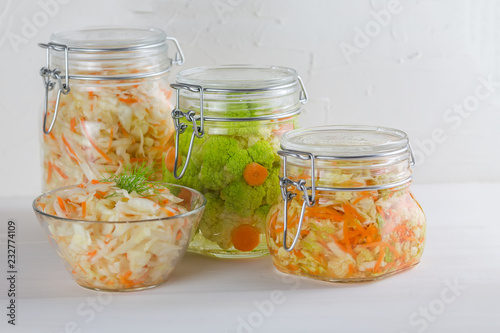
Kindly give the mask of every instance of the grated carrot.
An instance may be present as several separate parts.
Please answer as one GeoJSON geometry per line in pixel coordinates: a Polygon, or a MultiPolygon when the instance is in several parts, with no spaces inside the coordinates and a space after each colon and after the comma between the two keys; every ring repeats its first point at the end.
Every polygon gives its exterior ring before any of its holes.
{"type": "Polygon", "coordinates": [[[105,159],[110,163],[113,163],[113,160],[105,153],[101,150],[89,134],[85,126],[85,122],[83,118],[80,119],[81,127],[82,129],[84,134],[94,149],[105,159]]]}

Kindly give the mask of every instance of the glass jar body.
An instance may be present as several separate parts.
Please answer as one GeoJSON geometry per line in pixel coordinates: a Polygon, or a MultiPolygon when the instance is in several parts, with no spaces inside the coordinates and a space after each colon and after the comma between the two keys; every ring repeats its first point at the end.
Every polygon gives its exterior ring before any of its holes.
{"type": "MultiPolygon", "coordinates": [[[[279,177],[280,159],[277,153],[281,134],[296,127],[298,115],[270,120],[248,121],[207,121],[204,125],[205,133],[202,139],[195,138],[191,156],[186,172],[180,180],[174,178],[171,167],[164,168],[164,181],[176,183],[196,189],[206,195],[207,207],[200,223],[199,229],[189,247],[189,251],[212,256],[230,258],[259,257],[267,254],[268,250],[265,241],[265,223],[270,207],[277,202],[280,196],[279,177]],[[245,176],[247,166],[259,164],[265,176],[261,176],[255,184],[245,176]]],[[[179,152],[181,159],[179,170],[183,167],[187,156],[192,129],[180,135],[179,152]]]]}
{"type": "MultiPolygon", "coordinates": [[[[354,162],[333,161],[328,168],[317,168],[316,178],[317,186],[342,188],[342,191],[316,190],[315,206],[306,207],[302,227],[298,231],[298,224],[302,206],[302,193],[295,192],[296,196],[288,205],[287,241],[288,247],[299,232],[298,240],[292,251],[288,252],[283,248],[284,226],[284,208],[282,200],[271,208],[267,219],[266,232],[268,246],[275,266],[282,272],[335,282],[359,282],[375,280],[402,271],[419,263],[425,245],[426,227],[425,215],[410,191],[410,181],[390,188],[386,185],[405,177],[411,173],[407,159],[400,161],[378,161],[379,166],[358,165],[354,162]],[[381,186],[385,189],[371,190],[363,187],[381,186]]],[[[311,179],[310,167],[291,165],[289,178],[293,180],[308,179],[308,187],[311,179]]]]}
{"type": "MultiPolygon", "coordinates": [[[[42,187],[44,191],[101,178],[110,174],[119,172],[134,163],[154,164],[157,168],[157,178],[161,179],[161,165],[174,130],[170,113],[172,106],[170,102],[171,90],[166,79],[166,73],[155,77],[141,79],[100,81],[94,80],[70,80],[71,90],[67,95],[61,94],[58,114],[50,134],[42,134],[41,144],[43,171],[42,187]]],[[[48,120],[52,119],[56,102],[56,90],[49,94],[48,120]]],[[[128,72],[120,71],[123,76],[128,72]]]]}

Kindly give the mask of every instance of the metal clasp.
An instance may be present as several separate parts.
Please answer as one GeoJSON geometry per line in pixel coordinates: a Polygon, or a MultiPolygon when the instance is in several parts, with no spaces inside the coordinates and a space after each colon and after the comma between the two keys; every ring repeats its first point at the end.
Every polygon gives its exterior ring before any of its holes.
{"type": "Polygon", "coordinates": [[[410,157],[409,161],[410,165],[410,167],[414,167],[416,163],[416,158],[410,142],[408,139],[408,148],[410,157]]]}
{"type": "Polygon", "coordinates": [[[69,77],[68,48],[66,45],[53,43],[44,44],[39,42],[39,46],[46,49],[47,54],[46,59],[47,60],[46,67],[42,67],[40,71],[44,84],[45,88],[44,115],[43,124],[43,132],[49,135],[52,130],[58,115],[61,93],[65,95],[70,92],[69,77]],[[61,72],[59,68],[50,69],[51,50],[64,52],[65,62],[65,76],[64,74],[65,83],[61,83],[61,72]],[[46,127],[48,111],[49,97],[49,93],[54,87],[57,81],[59,88],[57,94],[53,118],[48,129],[46,127]],[[51,78],[57,80],[52,82],[51,78]]]}
{"type": "Polygon", "coordinates": [[[300,96],[300,100],[301,104],[306,104],[308,101],[308,95],[304,84],[300,76],[297,77],[297,78],[301,88],[300,96]]]}
{"type": "Polygon", "coordinates": [[[172,88],[176,89],[176,105],[172,112],[172,117],[174,120],[174,124],[176,132],[175,147],[175,155],[173,175],[174,175],[175,179],[181,179],[187,169],[189,163],[195,137],[197,138],[201,138],[205,135],[204,128],[204,88],[196,85],[182,84],[171,84],[172,88]],[[184,123],[179,122],[183,117],[189,122],[191,122],[193,130],[185,163],[179,175],[177,174],[178,170],[179,150],[179,138],[180,134],[184,133],[188,126],[184,123]],[[182,89],[199,93],[200,111],[200,115],[196,117],[196,112],[191,110],[184,112],[179,109],[180,91],[182,89]],[[199,127],[197,121],[201,121],[199,127]]]}
{"type": "Polygon", "coordinates": [[[175,54],[175,59],[172,60],[172,64],[179,65],[179,66],[183,64],[185,60],[185,58],[183,52],[179,43],[176,38],[172,37],[166,37],[166,40],[169,41],[169,40],[173,42],[175,44],[177,51],[176,56],[175,54]]]}
{"type": "Polygon", "coordinates": [[[313,154],[304,152],[289,150],[282,150],[277,152],[283,158],[283,177],[280,177],[280,184],[282,197],[284,201],[284,227],[283,246],[284,250],[288,252],[292,251],[296,244],[301,231],[306,207],[313,207],[316,203],[315,196],[316,198],[315,173],[315,157],[313,154]],[[297,232],[291,245],[288,248],[286,243],[287,239],[287,233],[288,225],[287,227],[288,213],[288,204],[296,195],[295,193],[288,191],[288,186],[294,186],[299,191],[303,191],[303,202],[298,225],[297,232]],[[305,180],[301,179],[296,182],[293,181],[287,177],[287,157],[289,156],[303,160],[311,160],[311,195],[309,195],[305,180]]]}

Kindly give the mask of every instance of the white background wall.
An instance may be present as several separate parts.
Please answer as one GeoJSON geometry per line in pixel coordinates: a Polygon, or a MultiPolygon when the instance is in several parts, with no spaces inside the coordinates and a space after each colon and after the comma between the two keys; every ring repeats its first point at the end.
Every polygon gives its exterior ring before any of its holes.
{"type": "Polygon", "coordinates": [[[374,21],[373,13],[382,11],[390,1],[381,0],[331,1],[263,1],[220,0],[214,1],[136,1],[0,0],[0,197],[35,195],[40,191],[40,175],[38,142],[40,106],[43,96],[42,81],[37,72],[44,63],[45,54],[35,43],[49,41],[50,32],[99,25],[156,26],[164,29],[181,42],[187,58],[184,68],[202,65],[245,63],[285,65],[297,69],[306,83],[311,98],[302,117],[303,126],[326,124],[372,124],[399,128],[408,132],[420,162],[415,172],[416,182],[439,182],[500,181],[500,84],[486,89],[481,80],[499,81],[500,41],[500,1],[417,0],[401,1],[401,11],[390,15],[388,25],[384,27],[374,21]],[[464,103],[469,110],[460,115],[449,109],[464,103]],[[364,28],[371,29],[369,41],[356,38],[364,28]],[[347,58],[342,52],[348,45],[357,51],[347,58]]]}

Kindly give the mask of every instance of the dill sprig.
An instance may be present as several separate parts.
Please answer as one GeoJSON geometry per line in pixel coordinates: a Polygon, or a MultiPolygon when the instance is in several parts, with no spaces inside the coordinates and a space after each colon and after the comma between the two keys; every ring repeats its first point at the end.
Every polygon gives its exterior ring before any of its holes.
{"type": "Polygon", "coordinates": [[[133,166],[135,167],[126,166],[121,173],[112,175],[107,178],[105,178],[101,181],[108,182],[114,182],[118,188],[125,190],[129,193],[135,192],[141,196],[158,195],[160,189],[166,188],[161,184],[154,181],[148,181],[154,172],[153,166],[144,164],[133,166]]]}

